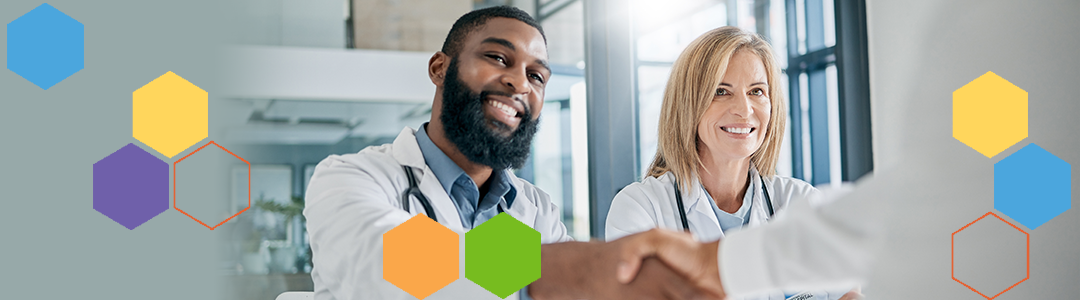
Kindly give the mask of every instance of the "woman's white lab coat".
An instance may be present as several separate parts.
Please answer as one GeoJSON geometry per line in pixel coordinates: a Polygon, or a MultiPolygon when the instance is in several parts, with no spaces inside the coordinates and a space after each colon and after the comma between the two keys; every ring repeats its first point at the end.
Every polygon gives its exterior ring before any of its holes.
{"type": "MultiPolygon", "coordinates": [[[[606,239],[610,241],[621,237],[655,228],[660,228],[679,231],[683,230],[675,195],[674,174],[669,172],[659,177],[648,177],[641,181],[630,184],[619,192],[613,200],[606,221],[606,239]]],[[[819,191],[806,182],[789,177],[773,176],[762,181],[755,167],[750,167],[751,185],[748,189],[752,192],[750,218],[746,228],[754,227],[770,221],[762,188],[763,183],[767,188],[774,211],[772,218],[782,218],[787,207],[800,202],[807,204],[816,203],[821,199],[819,191]]],[[[725,234],[721,229],[719,221],[699,181],[695,179],[690,181],[692,187],[681,190],[686,217],[692,234],[697,241],[708,242],[724,239],[725,234]]],[[[814,299],[838,299],[847,289],[833,291],[813,290],[814,299]]],[[[746,298],[748,299],[785,299],[782,291],[777,291],[746,298]]]]}
{"type": "MultiPolygon", "coordinates": [[[[406,127],[391,144],[368,147],[355,154],[331,155],[317,165],[306,193],[306,206],[304,210],[313,256],[312,278],[314,282],[315,299],[415,299],[383,278],[383,234],[424,210],[416,197],[410,197],[410,212],[402,210],[401,195],[410,186],[401,165],[413,167],[419,180],[419,189],[429,199],[441,224],[460,234],[464,232],[456,207],[426,163],[415,137],[415,130],[406,127]]],[[[550,200],[548,195],[529,183],[510,174],[517,190],[517,195],[511,208],[501,204],[504,211],[540,233],[542,244],[571,240],[559,218],[559,210],[550,200]]],[[[498,298],[465,278],[462,266],[459,279],[426,299],[457,299],[498,298]]]]}

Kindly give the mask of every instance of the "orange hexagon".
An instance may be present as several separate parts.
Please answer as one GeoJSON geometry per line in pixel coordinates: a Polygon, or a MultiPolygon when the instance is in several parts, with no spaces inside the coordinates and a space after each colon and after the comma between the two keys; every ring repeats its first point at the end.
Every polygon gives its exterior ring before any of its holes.
{"type": "Polygon", "coordinates": [[[1030,278],[1030,235],[1015,225],[1005,220],[993,212],[988,212],[974,221],[962,227],[952,234],[951,253],[951,271],[952,279],[968,288],[988,300],[992,300],[1015,287],[1030,278]],[[1026,255],[1025,259],[1026,267],[1026,274],[1024,278],[992,296],[987,295],[961,280],[956,277],[955,262],[955,239],[956,235],[965,229],[979,221],[991,215],[1020,232],[1024,234],[1026,242],[1026,255]]]}
{"type": "Polygon", "coordinates": [[[177,161],[173,165],[173,208],[204,226],[212,230],[234,218],[249,209],[251,205],[250,201],[251,179],[251,163],[213,141],[211,141],[206,144],[193,151],[177,161]],[[213,226],[207,224],[181,209],[177,205],[177,195],[176,197],[177,187],[176,182],[177,178],[176,174],[177,166],[180,162],[203,149],[212,144],[214,145],[247,164],[248,168],[248,202],[247,206],[229,217],[213,226]]]}
{"type": "Polygon", "coordinates": [[[416,298],[423,299],[459,278],[459,235],[424,215],[418,214],[383,235],[383,278],[416,298]]]}

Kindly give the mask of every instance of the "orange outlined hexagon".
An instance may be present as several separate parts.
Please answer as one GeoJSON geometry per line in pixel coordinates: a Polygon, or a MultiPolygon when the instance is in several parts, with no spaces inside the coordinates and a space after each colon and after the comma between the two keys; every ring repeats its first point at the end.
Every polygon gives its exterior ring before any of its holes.
{"type": "Polygon", "coordinates": [[[953,137],[987,157],[992,157],[1024,139],[1028,136],[1028,96],[1027,92],[992,72],[988,72],[953,92],[953,137]]]}
{"type": "Polygon", "coordinates": [[[1030,278],[1030,235],[1015,225],[1005,220],[993,212],[989,212],[962,227],[952,234],[950,263],[951,261],[951,275],[953,280],[961,284],[988,300],[992,300],[1015,287],[1030,278]],[[1026,241],[1026,274],[1025,278],[1017,282],[1000,292],[992,296],[987,296],[973,287],[955,277],[955,235],[986,217],[991,215],[1012,227],[1025,235],[1026,241]]]}
{"type": "Polygon", "coordinates": [[[208,136],[208,93],[192,83],[170,71],[133,92],[132,109],[132,136],[167,157],[172,158],[208,136]]]}
{"type": "Polygon", "coordinates": [[[451,283],[459,278],[459,235],[424,215],[418,214],[383,235],[383,278],[418,299],[423,299],[451,283]]]}
{"type": "Polygon", "coordinates": [[[251,193],[251,164],[246,160],[213,141],[211,141],[173,163],[173,208],[199,223],[200,224],[212,230],[234,218],[249,209],[251,205],[250,195],[251,193]],[[177,205],[177,195],[176,197],[177,186],[176,182],[177,178],[176,171],[179,163],[197,152],[212,144],[214,145],[247,164],[248,168],[248,202],[247,206],[229,217],[213,226],[210,226],[181,209],[177,205]]]}

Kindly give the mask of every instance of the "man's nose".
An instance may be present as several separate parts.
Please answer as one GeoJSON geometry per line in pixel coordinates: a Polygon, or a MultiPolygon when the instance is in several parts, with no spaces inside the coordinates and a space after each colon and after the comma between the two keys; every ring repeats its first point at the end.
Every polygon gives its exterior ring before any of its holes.
{"type": "Polygon", "coordinates": [[[532,91],[531,86],[528,81],[527,75],[524,68],[514,68],[503,75],[501,80],[504,85],[510,88],[512,94],[516,96],[530,93],[532,91]]]}

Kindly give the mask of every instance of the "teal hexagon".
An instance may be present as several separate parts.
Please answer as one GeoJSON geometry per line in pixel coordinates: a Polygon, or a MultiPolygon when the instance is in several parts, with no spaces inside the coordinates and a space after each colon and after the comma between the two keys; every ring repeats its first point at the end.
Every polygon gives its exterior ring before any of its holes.
{"type": "Polygon", "coordinates": [[[540,244],[541,238],[540,233],[505,213],[500,213],[465,234],[465,277],[501,298],[505,298],[540,278],[540,244]]]}

